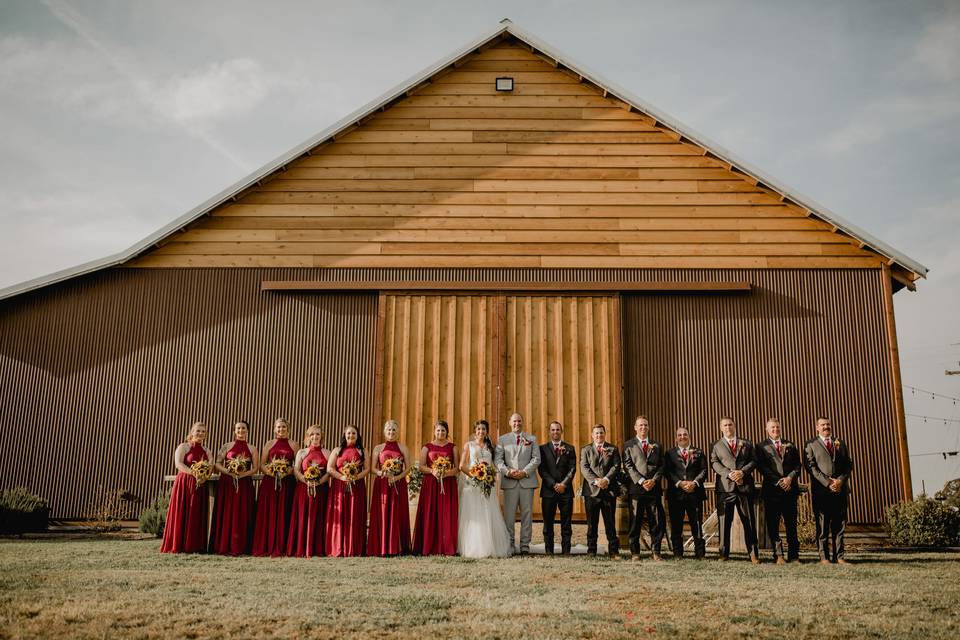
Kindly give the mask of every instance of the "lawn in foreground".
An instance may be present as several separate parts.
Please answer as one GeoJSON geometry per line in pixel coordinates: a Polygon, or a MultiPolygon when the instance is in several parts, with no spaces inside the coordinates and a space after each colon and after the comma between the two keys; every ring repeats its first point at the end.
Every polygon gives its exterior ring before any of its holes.
{"type": "Polygon", "coordinates": [[[39,541],[0,540],[0,637],[268,637],[405,638],[456,637],[486,638],[789,637],[959,637],[957,607],[960,600],[960,563],[956,554],[858,554],[853,566],[751,564],[745,561],[620,562],[582,557],[532,557],[477,561],[452,558],[271,559],[160,555],[158,541],[91,540],[39,541]]]}

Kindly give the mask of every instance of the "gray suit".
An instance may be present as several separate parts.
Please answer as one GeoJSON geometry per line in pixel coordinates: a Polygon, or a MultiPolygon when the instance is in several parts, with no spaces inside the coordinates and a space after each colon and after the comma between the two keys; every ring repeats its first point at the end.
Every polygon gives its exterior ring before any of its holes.
{"type": "Polygon", "coordinates": [[[536,470],[540,463],[540,451],[535,436],[522,432],[518,435],[511,432],[499,437],[495,455],[495,464],[501,475],[501,486],[504,496],[504,518],[512,548],[515,543],[514,531],[518,504],[521,512],[520,553],[528,552],[532,535],[532,516],[533,496],[538,483],[536,470]],[[524,471],[528,476],[520,479],[509,478],[506,474],[512,470],[524,471]],[[521,445],[517,444],[517,435],[521,436],[521,445]]]}

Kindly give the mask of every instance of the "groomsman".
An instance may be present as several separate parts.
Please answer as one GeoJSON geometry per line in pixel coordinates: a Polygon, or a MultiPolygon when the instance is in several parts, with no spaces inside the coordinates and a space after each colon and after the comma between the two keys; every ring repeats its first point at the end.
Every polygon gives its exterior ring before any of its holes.
{"type": "Polygon", "coordinates": [[[817,436],[805,445],[805,464],[811,479],[812,504],[816,522],[816,534],[821,563],[826,564],[832,561],[841,564],[848,564],[844,557],[844,536],[849,494],[848,485],[853,466],[847,445],[838,438],[833,437],[831,420],[826,417],[819,417],[816,424],[817,436]],[[832,541],[832,554],[830,549],[832,541]]]}
{"type": "Polygon", "coordinates": [[[512,549],[515,543],[515,529],[518,504],[521,512],[521,523],[519,553],[523,555],[528,554],[532,533],[532,516],[533,496],[538,483],[536,475],[536,470],[540,462],[540,450],[533,435],[523,431],[523,417],[515,412],[508,420],[512,431],[500,437],[495,452],[495,466],[501,474],[501,487],[504,498],[504,517],[512,549]]]}
{"type": "Polygon", "coordinates": [[[593,443],[582,448],[580,458],[580,468],[583,478],[581,493],[583,497],[588,521],[587,541],[588,555],[596,555],[597,547],[599,518],[602,514],[608,545],[608,551],[611,559],[619,559],[619,546],[615,520],[616,500],[619,493],[619,476],[621,460],[617,448],[605,441],[605,426],[597,423],[592,430],[593,443]]]}
{"type": "Polygon", "coordinates": [[[768,418],[766,425],[767,438],[756,449],[757,468],[762,475],[762,484],[761,495],[763,500],[765,519],[768,537],[773,547],[773,553],[775,564],[782,565],[787,561],[799,563],[799,544],[797,532],[797,503],[799,490],[798,479],[801,467],[801,457],[798,447],[792,442],[781,437],[781,424],[777,418],[768,418]],[[779,533],[781,516],[784,523],[787,541],[787,553],[785,561],[783,546],[779,533]]]}
{"type": "Polygon", "coordinates": [[[630,499],[630,512],[632,517],[629,535],[632,560],[640,560],[640,539],[642,522],[646,519],[651,538],[652,558],[657,561],[661,560],[661,549],[664,532],[665,520],[662,498],[661,478],[664,472],[664,451],[662,445],[649,437],[650,428],[648,419],[642,415],[636,418],[634,427],[636,435],[624,444],[623,462],[630,499]]]}
{"type": "Polygon", "coordinates": [[[684,426],[676,429],[676,446],[667,452],[665,465],[668,482],[667,497],[671,528],[671,539],[674,556],[678,558],[683,557],[683,524],[685,515],[693,536],[695,558],[702,559],[705,555],[705,542],[702,530],[702,512],[706,494],[703,486],[707,476],[706,456],[701,449],[691,446],[688,430],[684,426]]]}
{"type": "Polygon", "coordinates": [[[723,417],[720,421],[720,429],[723,437],[712,446],[711,463],[716,475],[715,481],[720,540],[720,561],[728,560],[730,547],[730,533],[735,507],[739,515],[744,529],[745,542],[753,564],[760,564],[758,552],[756,530],[753,506],[755,493],[753,471],[756,464],[753,444],[749,441],[738,437],[733,419],[729,417],[723,417]]]}
{"type": "Polygon", "coordinates": [[[554,520],[556,512],[559,508],[561,537],[561,554],[570,555],[572,532],[573,491],[572,484],[577,465],[575,449],[572,445],[563,441],[563,427],[560,422],[554,421],[549,424],[550,441],[540,446],[540,463],[538,470],[542,480],[540,490],[541,503],[543,519],[543,535],[546,555],[554,554],[554,520]]]}

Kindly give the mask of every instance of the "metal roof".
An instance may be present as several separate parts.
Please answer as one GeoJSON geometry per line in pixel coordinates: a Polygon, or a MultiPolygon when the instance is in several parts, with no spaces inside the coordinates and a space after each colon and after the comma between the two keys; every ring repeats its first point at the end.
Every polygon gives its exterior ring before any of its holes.
{"type": "Polygon", "coordinates": [[[558,52],[549,45],[513,24],[509,19],[504,19],[497,28],[489,31],[353,112],[283,155],[273,160],[125,250],[109,256],[8,287],[0,290],[0,300],[82,275],[127,262],[260,181],[321,144],[330,141],[339,134],[406,94],[442,70],[501,36],[510,34],[586,80],[652,118],[746,174],[861,242],[867,247],[921,277],[926,277],[929,269],[809,198],[790,189],[691,128],[678,122],[619,86],[558,52]]]}

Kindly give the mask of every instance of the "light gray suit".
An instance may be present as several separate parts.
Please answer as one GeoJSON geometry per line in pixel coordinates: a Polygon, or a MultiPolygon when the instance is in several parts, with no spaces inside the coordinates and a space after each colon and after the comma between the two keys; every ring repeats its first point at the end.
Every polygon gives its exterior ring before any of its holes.
{"type": "Polygon", "coordinates": [[[515,542],[514,534],[517,506],[519,505],[521,513],[520,552],[528,552],[532,535],[532,509],[534,492],[538,485],[536,470],[540,462],[540,451],[536,439],[532,434],[521,432],[522,443],[517,445],[517,435],[511,431],[499,438],[495,454],[495,464],[501,475],[501,486],[504,496],[504,518],[512,548],[515,542]],[[519,479],[510,478],[506,474],[512,470],[526,471],[527,477],[519,479]]]}

